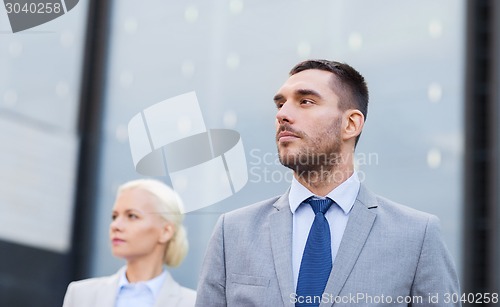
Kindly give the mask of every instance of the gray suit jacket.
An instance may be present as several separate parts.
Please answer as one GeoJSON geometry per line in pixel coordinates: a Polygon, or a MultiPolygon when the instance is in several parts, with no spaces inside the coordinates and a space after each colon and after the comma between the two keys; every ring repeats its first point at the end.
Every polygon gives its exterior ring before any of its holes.
{"type": "MultiPolygon", "coordinates": [[[[106,277],[94,278],[73,282],[69,284],[64,300],[63,307],[114,307],[116,302],[117,289],[121,273],[126,267],[122,267],[116,274],[106,277]]],[[[181,286],[168,274],[166,279],[159,293],[154,307],[190,307],[194,306],[196,298],[196,291],[181,286]]]]}
{"type": "MultiPolygon", "coordinates": [[[[437,217],[398,204],[373,194],[362,185],[351,212],[320,306],[416,306],[460,306],[460,303],[453,303],[452,294],[459,294],[458,279],[450,256],[442,240],[437,217]]],[[[219,218],[207,250],[199,281],[196,307],[218,306],[244,307],[257,306],[294,306],[295,293],[292,270],[292,217],[287,194],[224,214],[219,218]]]]}

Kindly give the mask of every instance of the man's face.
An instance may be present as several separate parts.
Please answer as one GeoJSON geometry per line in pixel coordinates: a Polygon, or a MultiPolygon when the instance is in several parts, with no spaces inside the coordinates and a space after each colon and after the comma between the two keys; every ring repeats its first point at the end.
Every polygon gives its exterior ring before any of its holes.
{"type": "Polygon", "coordinates": [[[333,91],[332,86],[334,75],[330,72],[314,69],[310,69],[298,73],[291,76],[278,91],[274,98],[278,111],[276,117],[276,139],[280,161],[285,166],[299,173],[314,171],[331,171],[339,163],[342,139],[341,139],[342,113],[339,108],[339,96],[333,91]]]}

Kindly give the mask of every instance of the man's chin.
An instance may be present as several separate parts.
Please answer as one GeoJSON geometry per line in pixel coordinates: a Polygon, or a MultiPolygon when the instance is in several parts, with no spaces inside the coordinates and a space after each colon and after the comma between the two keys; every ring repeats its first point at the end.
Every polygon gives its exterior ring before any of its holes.
{"type": "Polygon", "coordinates": [[[290,154],[288,149],[279,149],[278,154],[280,163],[285,166],[288,167],[289,164],[294,164],[297,160],[298,159],[297,155],[291,153],[290,154]]]}
{"type": "Polygon", "coordinates": [[[301,171],[304,167],[305,166],[300,164],[300,160],[298,155],[285,155],[287,156],[280,155],[280,163],[284,166],[294,171],[295,172],[301,171]]]}

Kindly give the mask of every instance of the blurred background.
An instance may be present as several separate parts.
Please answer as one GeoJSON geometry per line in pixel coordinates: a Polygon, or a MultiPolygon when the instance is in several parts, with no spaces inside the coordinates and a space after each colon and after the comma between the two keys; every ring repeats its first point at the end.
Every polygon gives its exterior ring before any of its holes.
{"type": "MultiPolygon", "coordinates": [[[[367,122],[356,153],[356,164],[364,184],[374,192],[411,207],[435,214],[440,218],[444,238],[459,271],[463,291],[467,293],[499,292],[500,276],[500,216],[498,148],[499,144],[500,66],[500,2],[492,0],[378,0],[298,0],[133,1],[83,0],[71,12],[43,25],[13,34],[4,7],[0,7],[0,306],[60,306],[68,283],[74,280],[112,274],[125,263],[111,256],[108,231],[117,186],[126,181],[143,177],[135,171],[129,147],[127,126],[130,119],[144,109],[169,97],[196,90],[206,127],[234,129],[240,133],[245,150],[249,175],[247,185],[236,194],[209,207],[188,213],[185,222],[190,243],[189,255],[181,266],[171,271],[177,281],[187,287],[195,288],[208,239],[220,214],[285,192],[292,176],[278,163],[274,138],[275,107],[272,98],[287,76],[289,69],[303,59],[324,58],[348,63],[364,74],[371,92],[367,122]]],[[[169,184],[169,177],[157,177],[169,184]]]]}

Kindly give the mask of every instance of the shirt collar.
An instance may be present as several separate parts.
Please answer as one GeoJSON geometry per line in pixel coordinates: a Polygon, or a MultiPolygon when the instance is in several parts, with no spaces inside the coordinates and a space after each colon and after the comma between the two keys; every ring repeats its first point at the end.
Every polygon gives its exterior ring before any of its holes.
{"type": "Polygon", "coordinates": [[[164,282],[168,275],[169,274],[167,270],[166,270],[164,266],[163,269],[162,273],[158,276],[150,280],[136,283],[130,283],[127,278],[126,275],[126,269],[123,269],[120,275],[119,283],[118,284],[118,288],[119,290],[123,288],[125,286],[135,284],[144,284],[150,289],[153,294],[153,297],[156,298],[164,282]]]}
{"type": "MultiPolygon", "coordinates": [[[[340,208],[344,211],[344,214],[348,214],[352,208],[358,194],[360,186],[360,182],[356,170],[350,177],[337,187],[325,196],[335,201],[340,208]]],[[[304,200],[312,196],[323,198],[315,195],[304,186],[293,176],[289,194],[289,206],[293,214],[304,200]]]]}

